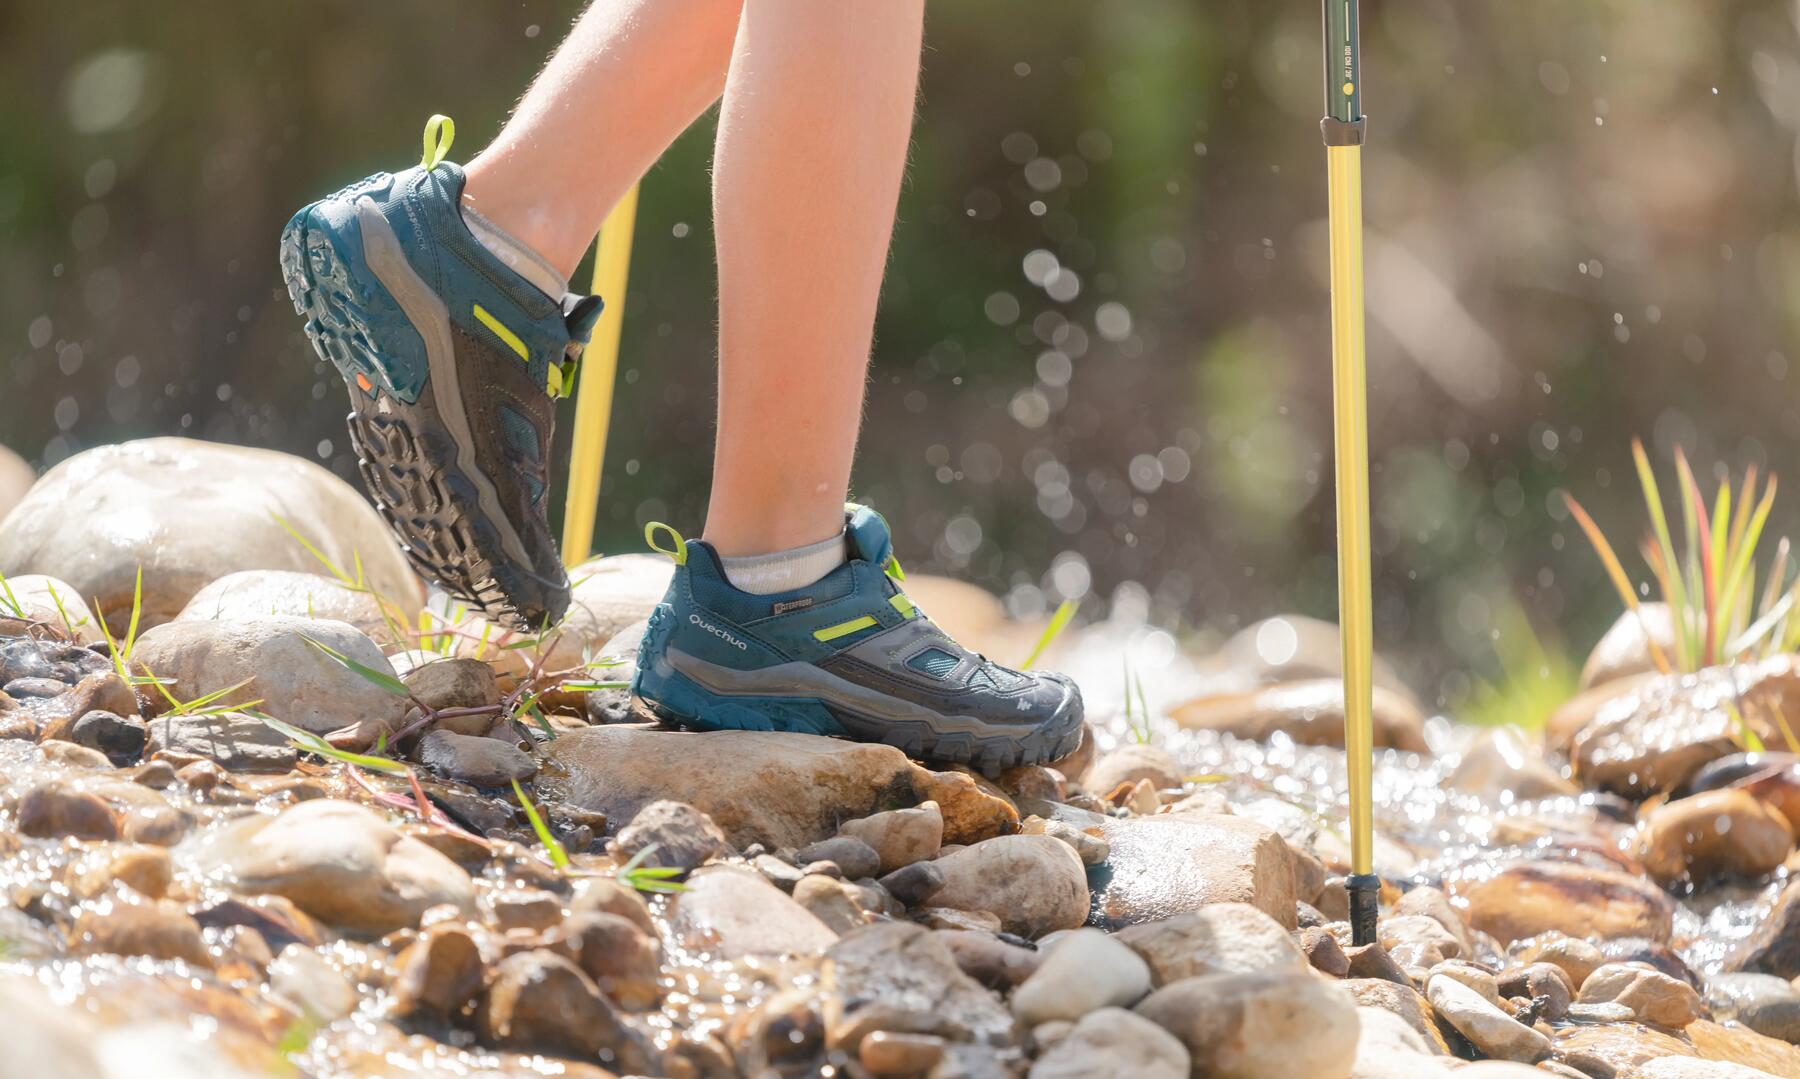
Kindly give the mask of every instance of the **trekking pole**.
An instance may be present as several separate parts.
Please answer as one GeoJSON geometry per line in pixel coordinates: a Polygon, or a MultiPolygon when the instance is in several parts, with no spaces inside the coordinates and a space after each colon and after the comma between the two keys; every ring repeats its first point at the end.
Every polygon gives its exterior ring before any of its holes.
{"type": "Polygon", "coordinates": [[[591,547],[613,397],[639,188],[634,185],[608,214],[598,235],[591,291],[604,297],[604,307],[583,357],[576,398],[576,417],[569,470],[561,551],[565,564],[572,567],[588,558],[591,547]]]}
{"type": "Polygon", "coordinates": [[[1328,166],[1335,463],[1340,632],[1342,641],[1346,757],[1353,871],[1347,882],[1354,944],[1375,943],[1380,880],[1373,873],[1372,771],[1372,617],[1364,319],[1361,151],[1366,125],[1361,109],[1357,0],[1323,0],[1326,115],[1321,122],[1328,166]]]}

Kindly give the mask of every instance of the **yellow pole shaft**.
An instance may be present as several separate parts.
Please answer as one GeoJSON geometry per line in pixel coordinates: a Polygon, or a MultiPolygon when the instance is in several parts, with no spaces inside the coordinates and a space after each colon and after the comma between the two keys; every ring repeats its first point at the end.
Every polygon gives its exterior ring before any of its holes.
{"type": "Polygon", "coordinates": [[[1328,161],[1336,494],[1338,540],[1339,614],[1343,653],[1345,722],[1353,874],[1373,873],[1372,773],[1372,604],[1363,277],[1363,237],[1360,145],[1327,146],[1328,161]]]}
{"type": "Polygon", "coordinates": [[[603,297],[605,305],[583,356],[576,397],[576,417],[568,479],[561,550],[566,565],[573,566],[585,560],[591,551],[615,382],[639,188],[634,185],[606,217],[598,238],[591,291],[603,297]]]}

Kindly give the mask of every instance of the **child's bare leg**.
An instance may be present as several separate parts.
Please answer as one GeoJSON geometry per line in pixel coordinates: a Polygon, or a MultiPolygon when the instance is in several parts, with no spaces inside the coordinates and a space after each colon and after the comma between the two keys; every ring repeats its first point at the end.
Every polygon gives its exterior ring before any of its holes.
{"type": "Polygon", "coordinates": [[[480,214],[523,242],[567,276],[576,267],[608,210],[651,166],[675,138],[718,98],[723,88],[743,0],[598,0],[588,8],[529,89],[499,136],[468,165],[465,198],[480,214]]]}
{"type": "Polygon", "coordinates": [[[724,557],[765,555],[817,543],[841,533],[876,307],[913,118],[924,0],[747,0],[724,94],[715,161],[714,210],[718,242],[721,317],[719,426],[706,535],[724,557]]]}

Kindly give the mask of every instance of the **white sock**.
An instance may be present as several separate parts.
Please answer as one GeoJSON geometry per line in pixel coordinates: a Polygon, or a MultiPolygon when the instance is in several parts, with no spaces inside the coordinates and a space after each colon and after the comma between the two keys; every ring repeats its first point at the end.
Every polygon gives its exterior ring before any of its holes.
{"type": "Polygon", "coordinates": [[[558,302],[569,290],[568,281],[539,253],[479,213],[475,208],[464,201],[461,208],[465,223],[475,237],[484,247],[528,281],[558,302]]]}
{"type": "Polygon", "coordinates": [[[735,588],[755,595],[769,595],[805,587],[818,581],[849,559],[845,534],[841,532],[835,536],[813,544],[765,555],[720,558],[727,580],[735,588]]]}

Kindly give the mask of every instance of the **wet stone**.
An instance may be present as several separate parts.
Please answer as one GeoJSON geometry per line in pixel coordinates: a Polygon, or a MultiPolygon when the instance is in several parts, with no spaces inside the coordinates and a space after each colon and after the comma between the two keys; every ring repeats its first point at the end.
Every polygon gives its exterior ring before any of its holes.
{"type": "Polygon", "coordinates": [[[955,1041],[1005,1046],[1013,1040],[1013,1018],[994,995],[963,973],[947,947],[929,930],[900,922],[862,927],[828,949],[821,980],[827,1041],[831,1046],[854,1054],[868,1034],[880,1030],[938,1035],[955,1041]]]}
{"type": "Polygon", "coordinates": [[[846,835],[821,841],[801,848],[797,853],[797,861],[802,865],[826,860],[837,865],[845,878],[853,880],[877,876],[882,866],[881,858],[873,847],[858,838],[846,835]]]}
{"type": "Polygon", "coordinates": [[[480,1004],[476,1025],[483,1042],[494,1047],[588,1060],[598,1060],[622,1074],[657,1074],[656,1054],[646,1039],[630,1028],[590,978],[570,961],[545,950],[525,951],[500,961],[480,1004]]]}
{"type": "Polygon", "coordinates": [[[660,969],[661,946],[656,938],[625,917],[599,912],[587,912],[570,917],[548,941],[553,948],[566,948],[581,968],[613,1002],[630,1012],[654,1009],[661,998],[660,969]]]}
{"type": "Polygon", "coordinates": [[[71,930],[71,946],[77,953],[143,956],[155,959],[180,960],[198,967],[209,968],[213,965],[198,925],[178,904],[165,901],[115,903],[105,908],[84,911],[71,930]]]}
{"type": "Polygon", "coordinates": [[[42,838],[70,838],[97,840],[117,839],[120,835],[120,824],[117,816],[106,802],[93,793],[79,789],[67,780],[53,780],[34,788],[25,795],[18,808],[17,827],[22,834],[42,838]]]}
{"type": "Polygon", "coordinates": [[[441,776],[480,787],[494,788],[510,786],[511,782],[528,780],[538,769],[532,757],[513,745],[501,739],[458,734],[445,730],[433,730],[422,738],[415,752],[415,759],[441,776]]]}
{"type": "Polygon", "coordinates": [[[53,698],[69,690],[69,685],[51,678],[39,677],[27,677],[12,680],[0,688],[15,700],[28,700],[53,698]]]}
{"type": "Polygon", "coordinates": [[[148,752],[204,757],[231,772],[259,774],[286,774],[296,766],[297,754],[293,744],[281,733],[248,715],[228,712],[205,716],[161,716],[148,724],[148,752]]]}
{"type": "Polygon", "coordinates": [[[616,841],[620,854],[628,858],[644,854],[643,864],[690,871],[713,859],[728,855],[732,850],[724,834],[709,816],[691,805],[675,801],[657,801],[646,806],[637,813],[620,833],[616,841]]]}
{"type": "Polygon", "coordinates": [[[399,973],[393,985],[392,1017],[443,1020],[460,1012],[481,989],[483,963],[478,947],[466,930],[453,922],[429,926],[401,954],[396,962],[399,973]]]}
{"type": "Polygon", "coordinates": [[[69,733],[69,741],[99,751],[115,761],[135,760],[142,752],[147,740],[146,726],[141,720],[129,719],[111,712],[97,710],[88,712],[75,722],[69,733]]]}
{"type": "Polygon", "coordinates": [[[879,882],[884,889],[897,900],[909,907],[922,905],[930,901],[944,888],[946,881],[943,871],[931,862],[916,862],[883,876],[879,882]]]}

